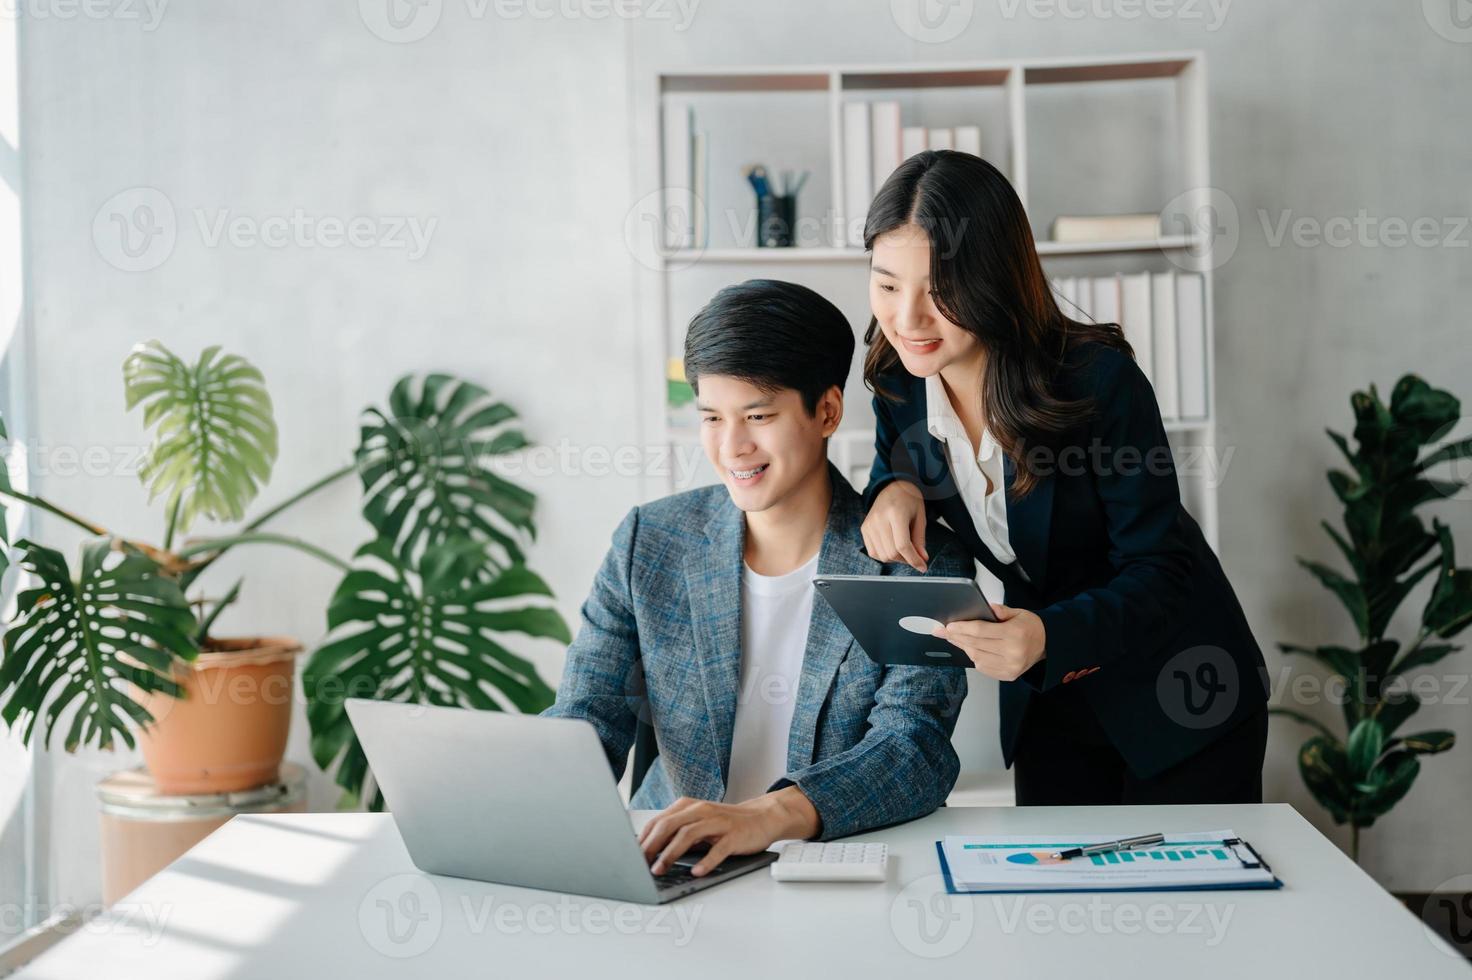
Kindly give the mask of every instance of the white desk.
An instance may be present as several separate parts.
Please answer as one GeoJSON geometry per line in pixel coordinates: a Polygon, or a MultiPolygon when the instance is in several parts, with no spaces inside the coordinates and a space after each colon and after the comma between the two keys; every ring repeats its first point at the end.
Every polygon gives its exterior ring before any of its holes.
{"type": "Polygon", "coordinates": [[[1127,808],[947,808],[924,820],[868,835],[891,845],[890,880],[882,884],[778,884],[763,870],[658,909],[421,874],[414,869],[389,816],[361,814],[238,816],[117,905],[112,920],[97,920],[34,960],[18,978],[181,980],[416,977],[576,978],[723,977],[892,978],[912,975],[1009,978],[1180,977],[1469,977],[1470,967],[1287,805],[1127,808]],[[1231,827],[1255,842],[1287,886],[1272,892],[945,896],[932,843],[946,833],[1127,833],[1231,827]]]}

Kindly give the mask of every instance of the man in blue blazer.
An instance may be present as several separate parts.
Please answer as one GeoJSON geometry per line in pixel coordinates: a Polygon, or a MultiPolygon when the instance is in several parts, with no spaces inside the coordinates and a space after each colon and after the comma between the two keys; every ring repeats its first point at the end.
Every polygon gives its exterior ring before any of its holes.
{"type": "MultiPolygon", "coordinates": [[[[570,648],[552,716],[586,718],[597,731],[616,777],[621,776],[640,720],[652,722],[660,750],[630,805],[665,811],[644,827],[640,841],[657,875],[696,843],[710,846],[692,873],[705,875],[728,855],[759,852],[780,838],[828,839],[922,816],[944,803],[960,767],[949,739],[967,686],[963,670],[880,666],[867,656],[810,584],[814,574],[913,575],[912,568],[869,559],[860,530],[864,514],[861,498],[826,458],[827,441],[839,424],[855,339],[845,316],[817,293],[795,284],[755,279],[723,290],[690,322],[685,349],[685,372],[697,395],[702,447],[722,482],[636,507],[621,522],[582,611],[582,627],[570,648]]],[[[956,541],[934,540],[928,574],[972,577],[975,568],[956,541]]]]}

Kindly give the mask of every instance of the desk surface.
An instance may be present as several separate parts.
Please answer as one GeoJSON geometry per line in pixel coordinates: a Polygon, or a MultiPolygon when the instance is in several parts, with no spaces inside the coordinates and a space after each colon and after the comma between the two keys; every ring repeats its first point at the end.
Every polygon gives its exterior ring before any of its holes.
{"type": "Polygon", "coordinates": [[[1124,977],[1364,976],[1469,977],[1469,966],[1286,804],[1255,806],[1071,808],[948,808],[920,821],[863,836],[891,845],[890,877],[882,884],[780,884],[761,871],[658,908],[420,874],[413,867],[390,816],[364,814],[238,816],[113,908],[31,963],[18,977],[58,980],[91,977],[197,980],[415,976],[610,977],[749,977],[761,967],[822,980],[910,976],[917,967],[931,976],[1124,977]],[[948,833],[1128,833],[1230,827],[1255,842],[1286,885],[1269,892],[947,896],[939,878],[933,842],[948,833]]]}

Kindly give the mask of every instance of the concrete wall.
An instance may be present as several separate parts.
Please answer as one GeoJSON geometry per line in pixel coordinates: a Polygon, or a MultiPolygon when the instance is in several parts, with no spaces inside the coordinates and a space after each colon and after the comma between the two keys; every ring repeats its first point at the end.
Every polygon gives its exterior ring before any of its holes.
{"type": "MultiPolygon", "coordinates": [[[[1472,208],[1472,130],[1464,124],[1472,47],[1416,6],[1340,2],[1164,4],[1129,20],[1130,4],[956,3],[950,10],[969,19],[952,39],[944,22],[934,32],[900,30],[888,3],[703,2],[687,7],[645,5],[643,19],[511,15],[465,0],[427,5],[428,18],[394,28],[369,0],[360,5],[174,1],[157,17],[22,16],[22,71],[37,448],[54,450],[36,479],[47,495],[128,534],[158,535],[162,521],[125,465],[84,476],[55,447],[99,447],[120,458],[141,443],[140,419],[124,414],[118,366],[133,342],[156,335],[184,354],[217,342],[252,359],[267,374],[282,431],[281,457],[264,501],[277,499],[347,458],[358,412],[408,369],[448,368],[483,382],[522,410],[532,440],[581,448],[639,445],[634,268],[622,241],[625,211],[648,191],[632,178],[629,77],[652,66],[921,60],[1205,49],[1209,58],[1213,178],[1237,208],[1237,251],[1216,275],[1220,447],[1233,453],[1221,491],[1222,557],[1262,642],[1350,640],[1346,618],[1292,558],[1332,554],[1317,524],[1335,505],[1321,472],[1335,460],[1323,426],[1346,427],[1348,392],[1413,370],[1472,399],[1465,307],[1472,292],[1471,232],[1433,247],[1303,245],[1271,236],[1281,216],[1434,218],[1440,228],[1472,208]],[[426,250],[213,243],[209,232],[223,211],[254,223],[300,210],[312,219],[403,216],[434,223],[426,250]],[[154,195],[164,194],[176,217],[173,252],[145,271],[132,272],[93,218],[154,195]]],[[[1429,760],[1411,796],[1365,839],[1365,864],[1390,888],[1425,889],[1466,870],[1460,818],[1472,801],[1472,748],[1429,760]]],[[[638,498],[637,479],[589,474],[586,462],[525,480],[543,498],[535,557],[571,621],[618,517],[638,498]]],[[[43,876],[55,901],[85,901],[97,893],[92,783],[131,758],[85,753],[42,757],[39,796],[51,817],[43,876]]],[[[228,630],[286,632],[316,643],[335,572],[293,552],[241,549],[213,581],[215,589],[248,575],[242,601],[222,624],[228,630]]],[[[281,526],[346,555],[367,535],[346,485],[297,509],[281,526]]],[[[1268,798],[1293,802],[1336,839],[1345,839],[1300,788],[1293,755],[1303,731],[1276,721],[1267,770],[1268,798]]],[[[1443,699],[1417,718],[1470,739],[1466,653],[1443,663],[1443,699]]],[[[1439,507],[1467,543],[1472,526],[1465,499],[1439,507]]],[[[41,521],[43,538],[72,552],[76,538],[54,521],[41,521]]],[[[1058,155],[1053,182],[1096,161],[1058,155]]],[[[306,724],[297,716],[289,755],[306,761],[306,724]]],[[[310,802],[330,808],[336,795],[318,778],[310,802]]],[[[554,648],[537,651],[550,678],[561,659],[554,648]]]]}

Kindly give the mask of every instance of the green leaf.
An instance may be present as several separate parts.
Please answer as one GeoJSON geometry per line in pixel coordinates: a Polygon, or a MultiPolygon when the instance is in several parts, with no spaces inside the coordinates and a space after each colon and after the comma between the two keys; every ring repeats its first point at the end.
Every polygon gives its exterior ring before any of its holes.
{"type": "Polygon", "coordinates": [[[1422,472],[1441,463],[1455,460],[1472,459],[1472,436],[1441,446],[1419,461],[1416,467],[1416,472],[1422,472]]]}
{"type": "Polygon", "coordinates": [[[1411,752],[1392,752],[1387,755],[1376,768],[1371,778],[1357,794],[1354,803],[1352,822],[1358,827],[1367,827],[1387,812],[1406,795],[1420,770],[1419,760],[1411,752]]]}
{"type": "Polygon", "coordinates": [[[1448,392],[1434,388],[1416,375],[1407,374],[1398,381],[1392,393],[1390,413],[1398,427],[1410,431],[1418,444],[1425,444],[1444,435],[1457,421],[1461,412],[1459,400],[1448,392]]]}
{"type": "Polygon", "coordinates": [[[1420,709],[1420,700],[1406,690],[1368,705],[1369,715],[1377,719],[1384,736],[1388,737],[1394,734],[1401,724],[1420,709]]]}
{"type": "Polygon", "coordinates": [[[1312,573],[1339,598],[1341,602],[1349,612],[1362,636],[1368,634],[1368,605],[1363,591],[1357,582],[1347,579],[1339,573],[1319,563],[1299,558],[1298,563],[1312,573]]]}
{"type": "Polygon", "coordinates": [[[1461,649],[1459,646],[1448,644],[1422,644],[1407,653],[1400,661],[1392,666],[1390,670],[1390,676],[1401,675],[1414,668],[1434,664],[1448,655],[1461,649]]]}
{"type": "MultiPolygon", "coordinates": [[[[1434,559],[1402,579],[1390,579],[1369,592],[1368,603],[1370,618],[1370,636],[1382,636],[1394,613],[1405,598],[1428,574],[1437,569],[1440,559],[1434,559]]],[[[1428,545],[1435,542],[1435,538],[1427,535],[1428,545]]]]}
{"type": "MultiPolygon", "coordinates": [[[[404,564],[393,542],[379,537],[358,549],[355,567],[342,579],[328,606],[328,640],[310,655],[303,674],[313,757],[324,770],[337,763],[336,783],[360,799],[367,799],[368,766],[345,710],[346,696],[486,710],[540,711],[553,703],[554,693],[529,662],[504,645],[510,633],[571,642],[569,627],[546,599],[551,593],[544,581],[522,565],[513,565],[486,579],[487,545],[456,538],[427,547],[416,566],[404,564]]],[[[369,803],[382,807],[377,794],[369,803]]]]}
{"type": "Polygon", "coordinates": [[[1379,722],[1373,718],[1362,718],[1350,733],[1346,746],[1346,756],[1348,771],[1352,780],[1364,779],[1370,772],[1383,749],[1385,734],[1379,722]]]}
{"type": "Polygon", "coordinates": [[[1363,496],[1372,484],[1365,482],[1358,482],[1344,472],[1337,470],[1330,470],[1327,474],[1327,479],[1339,500],[1347,505],[1363,496]]]}
{"type": "Polygon", "coordinates": [[[1326,737],[1333,738],[1332,734],[1326,725],[1311,716],[1297,710],[1278,707],[1268,708],[1270,714],[1287,717],[1309,726],[1319,731],[1326,737]]]}
{"type": "Polygon", "coordinates": [[[153,442],[140,464],[139,477],[149,489],[150,500],[166,494],[169,511],[179,504],[178,531],[182,533],[201,515],[217,520],[239,520],[268,478],[277,455],[277,429],[262,375],[253,365],[235,354],[220,355],[219,346],[206,347],[192,368],[156,340],[135,346],[123,364],[127,409],[143,405],[145,426],[155,428],[153,442]]]}
{"type": "Polygon", "coordinates": [[[518,416],[507,404],[494,400],[482,387],[441,373],[418,378],[403,376],[392,389],[387,410],[370,407],[364,415],[356,457],[365,496],[363,513],[378,535],[393,543],[403,561],[414,562],[421,551],[455,537],[489,542],[497,547],[485,571],[494,572],[524,561],[521,537],[534,537],[534,494],[492,472],[493,459],[526,447],[526,439],[513,424],[518,416]]]}
{"type": "Polygon", "coordinates": [[[1301,746],[1298,759],[1300,771],[1305,784],[1315,798],[1330,814],[1337,823],[1345,823],[1349,818],[1354,804],[1349,783],[1348,763],[1343,748],[1331,738],[1320,735],[1310,739],[1301,746]]]}
{"type": "Polygon", "coordinates": [[[1435,754],[1449,750],[1455,743],[1455,733],[1449,730],[1431,730],[1393,740],[1387,744],[1387,748],[1395,748],[1416,754],[1435,754]]]}
{"type": "Polygon", "coordinates": [[[1326,520],[1321,522],[1321,526],[1334,542],[1347,562],[1358,577],[1364,578],[1364,564],[1359,554],[1329,522],[1326,520]]]}
{"type": "MultiPolygon", "coordinates": [[[[1357,704],[1378,700],[1381,695],[1382,688],[1389,676],[1390,666],[1399,648],[1399,642],[1395,640],[1380,640],[1367,645],[1354,655],[1358,668],[1352,679],[1352,687],[1345,694],[1357,704]]],[[[1350,728],[1354,726],[1354,721],[1350,721],[1350,728]]],[[[1355,720],[1360,716],[1356,711],[1355,720]]]]}
{"type": "Polygon", "coordinates": [[[1355,453],[1351,450],[1345,437],[1341,434],[1331,429],[1325,429],[1326,433],[1339,449],[1347,461],[1357,472],[1361,472],[1361,462],[1355,453]]]}
{"type": "Polygon", "coordinates": [[[1432,594],[1423,612],[1423,627],[1444,639],[1450,638],[1472,623],[1472,569],[1463,569],[1455,567],[1455,550],[1449,527],[1438,520],[1433,520],[1433,526],[1441,545],[1441,565],[1432,594]]]}
{"type": "Polygon", "coordinates": [[[1367,392],[1355,392],[1351,397],[1351,407],[1356,419],[1354,437],[1359,446],[1360,457],[1370,463],[1370,472],[1381,472],[1381,467],[1377,465],[1386,453],[1389,434],[1395,422],[1389,411],[1380,399],[1376,387],[1372,384],[1367,392]]]}
{"type": "Polygon", "coordinates": [[[173,656],[191,661],[198,653],[192,638],[196,621],[178,585],[161,574],[156,563],[136,551],[114,552],[108,539],[98,539],[83,546],[81,573],[75,582],[61,553],[26,540],[17,543],[24,553],[20,566],[40,578],[40,585],[19,593],[15,621],[5,635],[4,654],[0,662],[0,715],[11,729],[23,724],[22,741],[28,744],[38,722],[42,722],[47,746],[64,711],[72,711],[72,722],[64,742],[68,752],[88,743],[110,750],[118,737],[130,747],[135,745],[129,727],[150,723],[153,718],[135,700],[135,689],[179,696],[182,691],[172,678],[173,656]]]}
{"type": "Polygon", "coordinates": [[[1358,667],[1358,659],[1355,652],[1343,647],[1331,645],[1325,645],[1317,647],[1306,647],[1294,644],[1278,643],[1279,649],[1285,653],[1305,655],[1318,660],[1335,673],[1353,679],[1358,667]]]}

